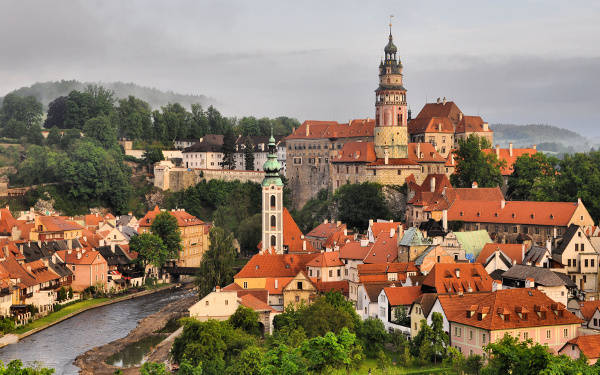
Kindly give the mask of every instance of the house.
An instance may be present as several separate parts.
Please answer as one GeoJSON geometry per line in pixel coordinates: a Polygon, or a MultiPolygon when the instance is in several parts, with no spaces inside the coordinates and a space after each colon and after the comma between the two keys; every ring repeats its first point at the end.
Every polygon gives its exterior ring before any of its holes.
{"type": "Polygon", "coordinates": [[[126,226],[132,228],[137,232],[139,226],[137,218],[130,212],[126,215],[122,215],[118,217],[116,223],[118,227],[121,226],[125,227],[126,226]]]}
{"type": "Polygon", "coordinates": [[[73,290],[80,292],[91,286],[97,287],[103,289],[106,287],[108,275],[108,265],[106,261],[98,251],[92,250],[80,249],[78,250],[62,250],[55,252],[59,259],[70,268],[74,275],[74,279],[72,283],[73,290]]]}
{"type": "Polygon", "coordinates": [[[222,151],[223,139],[223,135],[208,134],[201,138],[200,141],[186,148],[182,151],[183,161],[183,167],[188,168],[217,169],[222,169],[221,164],[223,157],[222,151]]]}
{"type": "Polygon", "coordinates": [[[108,270],[107,283],[113,282],[119,285],[112,285],[121,288],[125,286],[123,284],[129,284],[138,279],[143,277],[145,271],[132,258],[130,253],[123,249],[122,245],[109,244],[111,245],[99,246],[96,249],[107,262],[108,270]]]}
{"type": "Polygon", "coordinates": [[[485,295],[472,294],[459,296],[447,295],[438,296],[449,324],[450,338],[450,345],[456,348],[465,355],[483,355],[483,347],[491,342],[495,342],[503,338],[506,333],[521,340],[532,339],[534,343],[548,346],[550,350],[556,353],[570,340],[577,336],[581,320],[567,310],[563,304],[554,301],[540,290],[520,288],[499,290],[485,295]]]}
{"type": "Polygon", "coordinates": [[[414,262],[417,267],[419,267],[420,272],[426,276],[436,263],[455,263],[454,257],[450,254],[440,245],[430,245],[416,258],[414,262]]]}
{"type": "Polygon", "coordinates": [[[486,230],[474,230],[472,231],[458,231],[454,232],[455,235],[458,242],[465,253],[465,257],[471,261],[475,261],[475,260],[485,245],[493,242],[486,230]]]}
{"type": "Polygon", "coordinates": [[[305,271],[300,271],[297,275],[288,282],[287,285],[283,286],[283,294],[284,306],[297,306],[301,304],[308,304],[312,302],[317,293],[317,288],[307,275],[305,271]]]}
{"type": "Polygon", "coordinates": [[[417,297],[411,306],[409,310],[410,324],[410,337],[413,338],[417,335],[420,330],[422,320],[426,320],[427,324],[431,324],[430,318],[430,314],[433,307],[437,300],[437,294],[433,293],[425,293],[417,297]]]}
{"type": "Polygon", "coordinates": [[[62,239],[66,240],[71,239],[76,239],[82,237],[82,231],[84,228],[80,225],[63,217],[55,216],[44,216],[36,215],[34,222],[34,226],[30,233],[30,239],[33,241],[41,240],[42,241],[62,239]]]}
{"type": "Polygon", "coordinates": [[[373,283],[398,282],[402,283],[406,282],[408,276],[416,275],[420,273],[414,262],[399,263],[394,263],[359,264],[357,267],[358,271],[358,275],[360,283],[373,283]]]}
{"type": "Polygon", "coordinates": [[[378,318],[383,322],[385,327],[389,330],[399,330],[404,332],[408,335],[410,332],[410,315],[409,311],[416,299],[422,295],[421,287],[417,286],[408,286],[398,287],[393,286],[383,288],[378,297],[379,310],[378,314],[378,318]],[[405,317],[405,322],[399,321],[402,317],[405,317]]]}
{"type": "Polygon", "coordinates": [[[552,251],[552,258],[557,262],[565,266],[566,273],[577,285],[580,290],[586,294],[586,299],[592,298],[597,299],[598,295],[598,268],[599,254],[585,234],[582,227],[577,225],[572,224],[568,228],[557,245],[552,251]]]}
{"type": "Polygon", "coordinates": [[[344,280],[344,264],[339,257],[339,252],[323,252],[318,254],[306,264],[308,275],[311,278],[315,278],[323,282],[340,281],[344,280]]]}
{"type": "Polygon", "coordinates": [[[364,263],[365,258],[369,252],[372,245],[368,239],[360,239],[362,240],[348,242],[341,247],[339,251],[339,257],[342,262],[344,262],[344,275],[349,285],[349,300],[356,304],[358,298],[357,294],[360,283],[358,272],[358,266],[364,263]]]}
{"type": "Polygon", "coordinates": [[[570,357],[574,360],[578,360],[583,355],[585,355],[589,365],[594,365],[600,357],[600,333],[595,335],[586,335],[578,336],[568,341],[558,352],[559,355],[566,355],[570,357]]]}
{"type": "Polygon", "coordinates": [[[478,292],[486,292],[492,290],[492,279],[480,263],[457,263],[453,264],[443,263],[437,263],[425,277],[422,284],[422,289],[424,293],[452,294],[478,292]]]}
{"type": "Polygon", "coordinates": [[[527,155],[531,156],[537,153],[537,148],[534,144],[531,148],[514,148],[513,143],[509,143],[509,149],[501,149],[499,145],[496,145],[494,149],[482,149],[483,154],[491,154],[495,153],[499,161],[504,162],[504,166],[500,168],[503,179],[503,191],[506,191],[507,186],[508,182],[508,177],[513,173],[514,169],[514,165],[517,159],[522,156],[527,155]]]}
{"type": "Polygon", "coordinates": [[[364,283],[359,285],[357,293],[357,297],[356,310],[358,314],[362,319],[373,318],[377,318],[379,315],[379,296],[383,288],[394,285],[398,287],[403,285],[399,282],[384,282],[382,283],[364,283]]]}
{"type": "Polygon", "coordinates": [[[402,262],[412,262],[428,248],[432,243],[432,241],[424,237],[420,230],[414,226],[405,231],[398,243],[398,260],[402,262]]]}
{"type": "Polygon", "coordinates": [[[596,300],[592,301],[583,301],[579,302],[578,309],[573,312],[584,321],[583,325],[587,328],[596,330],[600,330],[600,300],[596,300]]]}
{"type": "Polygon", "coordinates": [[[370,219],[369,224],[367,231],[367,235],[369,242],[373,243],[378,236],[383,232],[387,233],[391,233],[393,229],[394,233],[398,233],[401,238],[403,235],[404,227],[401,222],[397,222],[378,219],[376,222],[370,219]]]}
{"type": "MultiPolygon", "coordinates": [[[[186,212],[183,208],[170,211],[165,211],[177,219],[177,223],[181,236],[182,249],[179,254],[179,258],[176,262],[177,266],[182,267],[199,267],[204,253],[209,247],[209,234],[211,225],[186,212]]],[[[156,205],[153,210],[148,212],[144,217],[139,220],[139,234],[150,232],[152,223],[154,219],[161,211],[156,205]]]]}
{"type": "Polygon", "coordinates": [[[534,245],[530,247],[525,254],[522,264],[533,265],[537,267],[552,268],[563,268],[562,264],[557,262],[552,259],[551,248],[549,240],[546,247],[534,245]]]}
{"type": "Polygon", "coordinates": [[[327,220],[320,224],[305,235],[305,239],[317,250],[325,250],[325,245],[329,238],[340,232],[347,236],[347,231],[346,224],[342,224],[341,222],[330,222],[327,220]]]}
{"type": "Polygon", "coordinates": [[[506,271],[515,264],[522,264],[523,260],[525,257],[525,244],[506,244],[488,243],[483,247],[476,260],[477,263],[481,263],[489,274],[497,270],[506,271]]]}
{"type": "Polygon", "coordinates": [[[393,227],[389,232],[380,232],[371,246],[366,256],[363,261],[365,263],[386,263],[397,262],[399,253],[398,246],[398,241],[399,235],[393,227]]]}
{"type": "Polygon", "coordinates": [[[567,306],[569,298],[573,298],[577,289],[577,285],[566,275],[563,273],[556,272],[551,269],[515,264],[508,270],[502,274],[502,288],[535,288],[541,291],[556,302],[562,303],[563,305],[567,306]]]}
{"type": "Polygon", "coordinates": [[[221,288],[217,286],[214,291],[210,293],[189,308],[190,317],[202,321],[206,321],[210,319],[223,321],[228,319],[235,313],[239,306],[243,306],[251,309],[259,313],[259,322],[262,327],[263,332],[268,334],[273,331],[272,321],[277,312],[268,305],[267,300],[267,294],[266,290],[246,290],[221,288]]]}

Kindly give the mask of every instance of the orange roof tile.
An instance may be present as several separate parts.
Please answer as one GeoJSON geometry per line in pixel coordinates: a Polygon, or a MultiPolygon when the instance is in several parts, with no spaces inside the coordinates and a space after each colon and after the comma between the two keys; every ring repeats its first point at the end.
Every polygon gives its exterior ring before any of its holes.
{"type": "Polygon", "coordinates": [[[418,272],[418,268],[416,266],[414,262],[398,262],[396,263],[391,263],[369,264],[359,264],[357,269],[360,276],[361,275],[376,274],[397,273],[418,272]]]}
{"type": "Polygon", "coordinates": [[[8,207],[3,208],[0,209],[0,233],[3,233],[10,234],[14,226],[17,225],[17,221],[13,216],[8,207]]]}
{"type": "Polygon", "coordinates": [[[251,294],[245,294],[240,297],[240,303],[244,306],[249,308],[255,311],[266,311],[275,312],[275,310],[266,303],[262,301],[253,295],[251,294]]]}
{"type": "Polygon", "coordinates": [[[283,293],[283,288],[291,282],[295,277],[266,277],[265,289],[269,292],[270,295],[279,295],[283,293]]]}
{"type": "Polygon", "coordinates": [[[303,234],[295,222],[288,210],[284,207],[283,212],[283,245],[288,247],[288,252],[293,253],[301,253],[314,252],[316,251],[310,242],[302,239],[303,234]],[[304,241],[306,244],[306,250],[303,249],[304,241]]]}
{"type": "Polygon", "coordinates": [[[363,260],[367,255],[372,245],[371,243],[367,243],[367,246],[361,246],[361,241],[350,241],[341,247],[339,253],[340,253],[339,258],[344,259],[363,260]]]}
{"type": "Polygon", "coordinates": [[[455,103],[451,101],[435,103],[426,103],[419,113],[416,118],[429,118],[434,117],[449,118],[456,125],[460,120],[461,111],[455,103]]]}
{"type": "Polygon", "coordinates": [[[43,283],[51,281],[60,279],[60,276],[47,267],[42,260],[39,260],[27,263],[22,266],[36,279],[37,283],[43,283]]]}
{"type": "Polygon", "coordinates": [[[525,155],[533,155],[537,153],[537,149],[533,148],[513,148],[511,156],[511,149],[504,149],[497,148],[493,149],[482,149],[482,153],[489,154],[495,153],[501,161],[505,161],[506,163],[501,169],[501,173],[506,176],[511,175],[514,170],[514,164],[519,157],[525,155]]]}
{"type": "Polygon", "coordinates": [[[580,311],[583,317],[586,321],[589,321],[593,316],[596,311],[596,310],[600,309],[600,300],[595,300],[597,301],[584,301],[580,302],[580,311]]]}
{"type": "Polygon", "coordinates": [[[359,162],[363,163],[367,162],[368,163],[373,162],[377,159],[375,152],[374,143],[365,141],[363,142],[348,142],[343,145],[342,149],[338,151],[337,156],[332,157],[331,160],[332,163],[340,162],[344,163],[359,162]]]}
{"type": "Polygon", "coordinates": [[[434,290],[440,294],[450,293],[450,294],[462,292],[479,292],[492,290],[492,279],[484,268],[481,263],[436,263],[421,284],[434,290]]]}
{"type": "Polygon", "coordinates": [[[422,294],[421,290],[421,286],[406,286],[404,287],[387,287],[383,289],[387,297],[388,301],[391,306],[399,306],[410,305],[422,294]]]}
{"type": "Polygon", "coordinates": [[[311,260],[305,265],[308,267],[334,267],[343,266],[344,264],[339,257],[339,252],[335,252],[327,252],[319,253],[311,260]]]}
{"type": "Polygon", "coordinates": [[[448,117],[418,117],[408,122],[408,131],[411,135],[415,134],[430,133],[447,133],[454,134],[454,126],[448,117]]]}
{"type": "Polygon", "coordinates": [[[526,288],[499,290],[491,293],[479,294],[468,294],[461,296],[440,295],[438,297],[448,321],[489,330],[501,330],[519,328],[575,324],[580,324],[581,320],[567,310],[565,306],[552,300],[542,292],[536,289],[526,288]],[[519,317],[518,313],[524,310],[529,312],[519,317]],[[503,319],[501,312],[506,318],[507,314],[509,319],[503,319]],[[539,315],[536,311],[542,311],[539,315]]]}
{"type": "Polygon", "coordinates": [[[456,133],[479,132],[493,132],[488,126],[487,130],[484,129],[484,123],[483,119],[479,116],[463,116],[462,120],[460,121],[456,127],[456,133]]]}
{"type": "Polygon", "coordinates": [[[69,255],[69,250],[60,250],[55,253],[67,264],[71,264],[90,265],[94,263],[97,259],[101,263],[106,263],[106,261],[98,251],[92,250],[86,250],[85,252],[72,250],[69,255]],[[81,254],[80,258],[77,254],[81,254]]]}
{"type": "Polygon", "coordinates": [[[588,359],[598,359],[600,356],[600,334],[593,335],[586,335],[578,336],[568,341],[565,345],[576,345],[579,349],[586,357],[588,359]]]}
{"type": "Polygon", "coordinates": [[[45,227],[46,231],[53,232],[58,232],[78,230],[82,230],[84,228],[78,224],[77,224],[62,217],[56,216],[38,216],[39,222],[45,227]]]}
{"type": "Polygon", "coordinates": [[[326,239],[333,234],[341,230],[346,229],[346,224],[342,224],[338,225],[338,223],[334,222],[329,222],[325,223],[320,223],[317,227],[313,228],[310,232],[306,234],[306,237],[314,237],[324,239],[326,239]]]}
{"type": "Polygon", "coordinates": [[[521,264],[525,253],[524,246],[523,244],[509,244],[487,243],[482,249],[480,253],[477,258],[476,262],[479,263],[484,264],[487,258],[491,255],[497,250],[502,252],[512,260],[516,261],[517,264],[521,264]]]}
{"type": "Polygon", "coordinates": [[[104,217],[98,214],[88,214],[84,216],[84,222],[86,226],[98,227],[100,223],[104,221],[104,217]]]}
{"type": "Polygon", "coordinates": [[[393,228],[395,231],[399,231],[399,227],[403,227],[403,223],[399,222],[376,222],[374,221],[371,226],[371,230],[373,234],[373,235],[376,239],[380,234],[387,235],[390,233],[393,228]]]}
{"type": "Polygon", "coordinates": [[[374,162],[369,163],[368,166],[382,166],[386,165],[393,166],[407,165],[411,166],[415,166],[419,165],[418,163],[408,158],[389,158],[387,164],[385,163],[385,159],[381,158],[377,158],[374,162]]]}
{"type": "MultiPolygon", "coordinates": [[[[177,219],[178,227],[192,226],[199,225],[205,225],[206,223],[200,219],[190,214],[183,210],[164,211],[168,212],[177,219]]],[[[153,210],[147,212],[145,216],[139,220],[139,227],[150,227],[155,218],[158,214],[162,212],[157,205],[153,210]]]]}
{"type": "Polygon", "coordinates": [[[408,154],[408,159],[414,162],[420,163],[425,162],[432,162],[445,163],[446,159],[437,152],[434,146],[431,143],[426,142],[422,143],[409,143],[407,148],[408,154]],[[418,150],[420,154],[416,154],[418,150]]]}
{"type": "Polygon", "coordinates": [[[391,263],[396,261],[398,256],[398,252],[397,241],[398,233],[393,233],[395,234],[391,237],[388,235],[381,235],[376,239],[374,244],[371,247],[367,255],[364,259],[364,263],[391,263]]]}
{"type": "Polygon", "coordinates": [[[285,140],[300,139],[338,138],[361,137],[373,137],[375,123],[374,119],[358,119],[356,120],[352,120],[346,124],[340,124],[335,121],[321,121],[307,120],[295,130],[292,134],[285,138],[285,140]]]}
{"type": "Polygon", "coordinates": [[[330,281],[326,282],[319,280],[311,280],[319,292],[324,293],[331,291],[338,291],[347,297],[349,293],[349,284],[347,280],[339,281],[330,281]]]}
{"type": "Polygon", "coordinates": [[[306,264],[319,254],[318,253],[304,254],[274,254],[266,252],[254,255],[242,269],[235,276],[235,278],[265,278],[294,277],[302,270],[306,269],[306,264]]]}

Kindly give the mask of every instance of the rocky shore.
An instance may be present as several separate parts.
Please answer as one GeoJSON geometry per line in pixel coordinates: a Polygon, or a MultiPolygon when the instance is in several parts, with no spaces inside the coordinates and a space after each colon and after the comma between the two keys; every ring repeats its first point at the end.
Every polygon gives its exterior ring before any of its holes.
{"type": "MultiPolygon", "coordinates": [[[[156,331],[162,329],[170,319],[183,317],[188,315],[188,308],[196,302],[198,298],[194,295],[182,298],[166,306],[158,312],[147,317],[140,321],[137,327],[129,333],[126,337],[92,349],[79,356],[75,359],[74,364],[80,368],[80,374],[87,375],[113,375],[115,371],[121,369],[124,375],[135,374],[139,374],[139,367],[121,368],[111,365],[106,364],[105,361],[114,354],[122,350],[128,345],[135,343],[142,339],[153,335],[157,335],[156,331]]],[[[162,362],[168,359],[168,354],[171,346],[176,334],[173,334],[158,345],[149,356],[149,360],[155,362],[162,362]]]]}

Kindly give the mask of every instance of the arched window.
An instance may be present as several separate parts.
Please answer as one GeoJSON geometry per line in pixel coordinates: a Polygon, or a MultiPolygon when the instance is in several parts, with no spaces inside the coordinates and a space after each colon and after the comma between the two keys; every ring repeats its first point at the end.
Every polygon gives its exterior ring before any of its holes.
{"type": "Polygon", "coordinates": [[[271,226],[272,228],[276,227],[276,219],[275,215],[272,215],[271,218],[271,226]]]}
{"type": "Polygon", "coordinates": [[[271,208],[275,208],[276,204],[276,200],[275,195],[271,195],[270,200],[270,204],[271,208]]]}
{"type": "Polygon", "coordinates": [[[273,235],[271,237],[271,245],[272,247],[276,246],[276,237],[277,236],[273,235]]]}

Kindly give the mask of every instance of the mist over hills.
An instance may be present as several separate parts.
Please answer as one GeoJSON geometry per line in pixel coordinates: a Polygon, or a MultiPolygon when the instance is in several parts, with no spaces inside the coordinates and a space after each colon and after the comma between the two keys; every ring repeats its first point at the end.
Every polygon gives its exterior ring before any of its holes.
{"type": "Polygon", "coordinates": [[[508,147],[508,143],[513,143],[514,147],[528,147],[535,144],[541,150],[559,153],[588,151],[591,147],[597,147],[598,143],[596,139],[586,138],[576,132],[566,129],[550,125],[540,124],[517,125],[513,124],[492,124],[490,126],[494,132],[494,144],[498,144],[502,147],[508,147]]]}
{"type": "MultiPolygon", "coordinates": [[[[134,83],[116,82],[82,82],[75,80],[63,80],[59,81],[38,82],[30,86],[17,89],[12,92],[22,96],[33,96],[38,100],[47,108],[48,104],[58,97],[67,95],[73,90],[83,91],[88,85],[99,85],[114,92],[118,100],[132,95],[145,101],[155,110],[169,103],[179,103],[185,107],[189,107],[195,103],[199,103],[205,108],[210,105],[214,105],[216,101],[214,99],[204,95],[195,95],[181,94],[170,91],[164,91],[153,88],[141,86],[134,83]]],[[[1,103],[3,98],[0,98],[0,105],[1,103]]]]}

